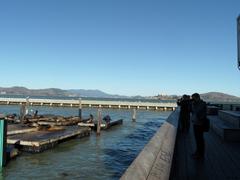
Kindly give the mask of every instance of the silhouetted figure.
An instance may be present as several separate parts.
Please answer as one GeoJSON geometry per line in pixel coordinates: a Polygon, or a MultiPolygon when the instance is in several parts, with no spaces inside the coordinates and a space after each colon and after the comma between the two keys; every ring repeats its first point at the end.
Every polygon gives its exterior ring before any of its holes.
{"type": "Polygon", "coordinates": [[[189,131],[190,123],[190,96],[185,95],[184,94],[182,98],[178,100],[177,104],[181,107],[180,110],[180,117],[179,115],[180,121],[180,127],[182,132],[187,132],[189,131]]]}
{"type": "Polygon", "coordinates": [[[204,123],[206,119],[207,113],[207,109],[206,102],[200,99],[200,95],[198,93],[194,93],[192,96],[192,104],[191,108],[192,114],[192,120],[194,133],[196,144],[196,150],[194,154],[193,153],[193,158],[200,159],[200,158],[204,158],[205,151],[204,132],[204,123]]]}
{"type": "Polygon", "coordinates": [[[107,124],[110,123],[111,119],[112,118],[108,115],[106,115],[103,119],[107,124]]]}
{"type": "Polygon", "coordinates": [[[38,110],[36,110],[33,116],[35,119],[38,115],[38,110]]]}

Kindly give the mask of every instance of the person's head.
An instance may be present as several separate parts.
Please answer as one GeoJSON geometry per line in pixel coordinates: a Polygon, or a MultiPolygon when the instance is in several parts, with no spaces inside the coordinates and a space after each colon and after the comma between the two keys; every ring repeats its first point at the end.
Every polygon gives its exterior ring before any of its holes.
{"type": "Polygon", "coordinates": [[[200,101],[200,95],[198,93],[194,93],[193,95],[192,93],[192,99],[195,103],[196,102],[200,101]]]}
{"type": "Polygon", "coordinates": [[[182,97],[183,100],[187,100],[187,96],[188,97],[185,93],[182,97]]]}

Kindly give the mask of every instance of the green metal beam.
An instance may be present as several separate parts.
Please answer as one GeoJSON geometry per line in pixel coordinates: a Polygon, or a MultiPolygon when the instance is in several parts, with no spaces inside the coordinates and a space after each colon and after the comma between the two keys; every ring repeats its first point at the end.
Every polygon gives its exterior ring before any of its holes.
{"type": "Polygon", "coordinates": [[[7,122],[2,115],[1,117],[0,115],[0,166],[2,167],[6,165],[6,141],[7,137],[6,139],[7,135],[7,122]]]}

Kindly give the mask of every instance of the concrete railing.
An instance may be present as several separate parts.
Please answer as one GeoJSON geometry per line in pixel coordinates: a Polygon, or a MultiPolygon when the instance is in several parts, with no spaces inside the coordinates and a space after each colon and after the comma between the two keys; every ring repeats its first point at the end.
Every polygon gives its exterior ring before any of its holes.
{"type": "Polygon", "coordinates": [[[236,111],[240,111],[240,103],[210,103],[210,105],[215,106],[222,110],[229,110],[236,111]]]}
{"type": "Polygon", "coordinates": [[[121,178],[121,180],[168,180],[170,176],[171,169],[176,139],[178,124],[179,110],[177,109],[172,113],[150,141],[144,148],[138,156],[130,166],[125,172],[121,178]]]}

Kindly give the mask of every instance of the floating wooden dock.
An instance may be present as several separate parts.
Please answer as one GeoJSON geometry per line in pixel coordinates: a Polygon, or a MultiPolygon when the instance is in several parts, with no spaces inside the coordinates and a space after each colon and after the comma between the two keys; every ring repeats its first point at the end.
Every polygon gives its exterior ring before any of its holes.
{"type": "MultiPolygon", "coordinates": [[[[114,120],[109,123],[102,123],[101,125],[101,129],[105,130],[111,128],[112,126],[121,125],[123,123],[123,119],[118,119],[120,120],[114,120]]],[[[95,131],[97,128],[97,122],[91,123],[81,123],[83,122],[77,124],[81,127],[90,127],[94,129],[95,131]]]]}
{"type": "Polygon", "coordinates": [[[61,142],[65,141],[68,139],[76,137],[82,137],[89,136],[90,134],[90,130],[88,127],[70,126],[66,126],[59,129],[42,131],[31,132],[22,134],[9,135],[7,138],[7,143],[10,144],[17,145],[24,151],[37,153],[35,152],[41,152],[45,150],[49,149],[55,146],[61,142]]]}
{"type": "Polygon", "coordinates": [[[38,128],[32,127],[28,127],[27,125],[15,124],[8,124],[7,129],[7,135],[13,135],[26,133],[39,131],[38,130],[38,128]]]}
{"type": "MultiPolygon", "coordinates": [[[[177,103],[164,103],[158,102],[160,103],[152,102],[138,102],[118,101],[110,101],[90,100],[82,100],[80,105],[84,108],[102,108],[123,109],[139,109],[152,110],[169,111],[173,111],[177,107],[177,103]]],[[[27,103],[32,106],[44,106],[65,107],[79,107],[79,100],[70,100],[50,99],[35,99],[29,98],[31,99],[19,98],[0,98],[0,105],[16,105],[25,104],[27,103]]]]}
{"type": "MultiPolygon", "coordinates": [[[[96,123],[86,123],[80,122],[82,123],[78,123],[78,126],[83,127],[87,127],[94,128],[96,125],[96,123]]],[[[101,128],[105,128],[106,126],[106,124],[101,124],[101,128]]]]}

